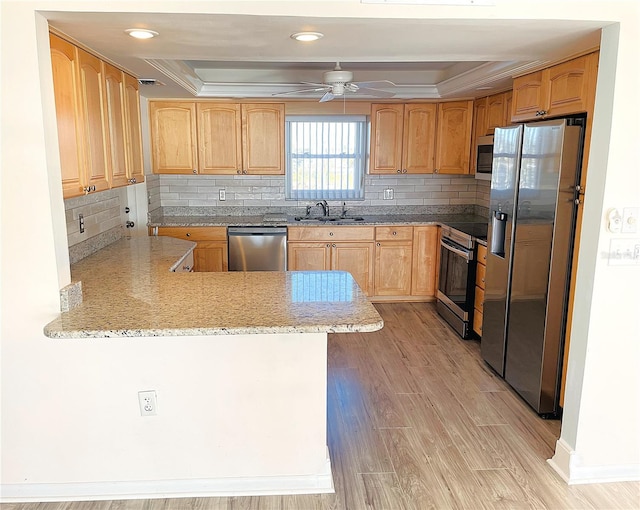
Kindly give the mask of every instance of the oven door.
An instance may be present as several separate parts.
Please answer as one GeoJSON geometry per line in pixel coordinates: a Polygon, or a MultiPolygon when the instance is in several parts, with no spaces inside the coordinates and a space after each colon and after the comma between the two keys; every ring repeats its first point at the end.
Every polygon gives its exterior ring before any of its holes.
{"type": "Polygon", "coordinates": [[[456,330],[463,338],[467,338],[469,333],[469,324],[472,318],[474,295],[475,266],[473,256],[473,250],[469,250],[445,237],[441,241],[438,292],[438,311],[456,330]]]}

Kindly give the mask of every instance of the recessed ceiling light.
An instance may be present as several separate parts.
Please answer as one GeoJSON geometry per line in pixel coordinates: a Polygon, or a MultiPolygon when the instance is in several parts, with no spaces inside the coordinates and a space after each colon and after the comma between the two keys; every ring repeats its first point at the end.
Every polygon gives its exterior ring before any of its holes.
{"type": "Polygon", "coordinates": [[[297,33],[291,34],[290,38],[303,42],[308,42],[315,41],[323,37],[324,34],[317,32],[299,32],[297,33]]]}
{"type": "Polygon", "coordinates": [[[158,32],[146,29],[135,28],[133,29],[128,29],[124,31],[132,37],[139,39],[149,39],[159,35],[158,32]]]}

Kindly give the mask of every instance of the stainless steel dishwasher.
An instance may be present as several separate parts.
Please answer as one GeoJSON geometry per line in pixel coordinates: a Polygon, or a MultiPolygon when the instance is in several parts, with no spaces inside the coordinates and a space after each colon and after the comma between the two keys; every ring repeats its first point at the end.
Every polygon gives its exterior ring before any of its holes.
{"type": "Polygon", "coordinates": [[[286,252],[287,228],[274,226],[259,226],[257,227],[228,227],[228,241],[229,259],[228,267],[229,271],[285,271],[287,267],[286,252]]]}

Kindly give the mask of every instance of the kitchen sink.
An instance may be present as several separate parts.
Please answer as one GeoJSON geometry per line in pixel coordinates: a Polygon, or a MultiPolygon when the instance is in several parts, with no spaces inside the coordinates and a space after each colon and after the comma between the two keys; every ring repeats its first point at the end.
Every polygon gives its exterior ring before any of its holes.
{"type": "Polygon", "coordinates": [[[341,223],[346,223],[359,222],[364,221],[364,217],[354,216],[326,216],[310,217],[302,216],[300,217],[295,217],[294,220],[302,222],[314,222],[341,223]]]}

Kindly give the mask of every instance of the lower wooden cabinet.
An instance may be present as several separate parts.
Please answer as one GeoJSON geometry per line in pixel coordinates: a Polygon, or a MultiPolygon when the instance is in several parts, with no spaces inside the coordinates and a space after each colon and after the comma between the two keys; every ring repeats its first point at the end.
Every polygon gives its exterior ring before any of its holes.
{"type": "Polygon", "coordinates": [[[373,272],[374,256],[373,227],[290,227],[288,231],[288,270],[294,271],[301,270],[337,270],[346,271],[350,273],[366,295],[371,295],[373,286],[373,272]]]}
{"type": "Polygon", "coordinates": [[[157,227],[157,235],[179,238],[191,241],[196,242],[197,246],[194,250],[194,271],[199,272],[226,272],[228,269],[228,248],[226,227],[157,227]]]}
{"type": "Polygon", "coordinates": [[[477,245],[476,288],[475,286],[473,325],[473,331],[482,337],[483,312],[486,266],[487,248],[482,245],[477,245]]]}
{"type": "Polygon", "coordinates": [[[438,244],[438,227],[434,225],[416,226],[370,226],[356,227],[346,226],[324,227],[290,227],[288,231],[288,270],[342,270],[350,272],[363,291],[374,301],[429,301],[435,297],[438,244]]]}

